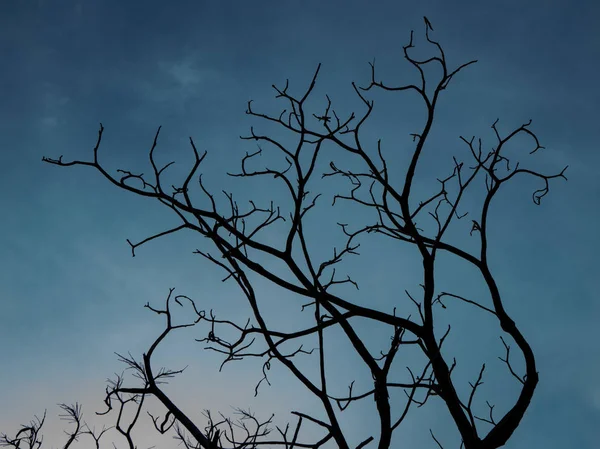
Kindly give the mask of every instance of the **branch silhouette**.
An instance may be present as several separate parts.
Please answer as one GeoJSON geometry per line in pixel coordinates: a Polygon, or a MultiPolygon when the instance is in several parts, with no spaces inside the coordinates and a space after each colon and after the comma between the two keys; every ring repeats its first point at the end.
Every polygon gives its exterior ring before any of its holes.
{"type": "MultiPolygon", "coordinates": [[[[370,81],[362,87],[352,82],[352,89],[363,111],[346,113],[337,111],[328,95],[323,110],[315,111],[309,105],[322,68],[319,63],[305,91],[294,95],[288,81],[282,87],[273,86],[276,100],[284,104],[279,116],[259,111],[249,100],[245,114],[279,127],[294,141],[293,145],[254,129],[241,139],[255,142],[259,149],[242,157],[240,171],[229,176],[242,179],[260,177],[273,179],[288,195],[289,215],[268,199],[262,205],[255,199],[243,208],[228,191],[220,200],[202,181],[206,153],[199,152],[193,139],[189,139],[194,162],[180,185],[167,192],[163,174],[174,162],[159,167],[155,160],[161,128],[155,134],[149,157],[152,172],[149,177],[123,168],[111,174],[100,162],[100,148],[105,129],[101,123],[91,160],[67,160],[43,157],[44,162],[61,167],[83,166],[95,170],[114,185],[133,194],[157,200],[179,220],[178,226],[129,243],[133,257],[142,245],[183,230],[191,230],[211,241],[213,253],[199,249],[195,252],[225,271],[225,280],[237,284],[252,312],[245,324],[217,317],[213,311],[199,311],[191,298],[169,294],[165,309],[146,308],[166,318],[166,327],[142,358],[119,356],[141,384],[126,387],[122,376],[117,376],[106,390],[107,412],[118,408],[117,429],[133,448],[132,432],[148,395],[158,399],[165,409],[164,417],[150,415],[158,433],[173,432],[185,446],[208,449],[264,447],[317,448],[329,443],[341,449],[374,445],[381,449],[391,448],[393,435],[413,407],[422,407],[433,398],[443,404],[461,436],[461,446],[467,449],[493,449],[504,446],[521,422],[539,381],[533,349],[507,310],[489,263],[488,236],[489,210],[501,187],[520,175],[536,179],[542,186],[533,192],[533,202],[539,205],[556,179],[566,179],[564,170],[546,175],[508,158],[505,148],[519,136],[531,139],[530,155],[543,149],[536,134],[530,129],[531,120],[510,131],[500,132],[497,119],[491,126],[496,139],[493,149],[484,152],[482,139],[459,137],[465,146],[466,160],[455,156],[449,169],[439,177],[436,192],[419,199],[415,187],[418,168],[423,164],[441,95],[460,72],[478,62],[474,60],[451,67],[439,42],[431,37],[434,28],[425,16],[425,42],[433,49],[431,57],[420,59],[413,55],[414,31],[403,49],[404,58],[419,76],[413,84],[392,84],[379,79],[374,60],[370,65],[370,81]],[[251,412],[238,410],[238,421],[206,412],[206,428],[191,420],[162,390],[160,385],[183,370],[153,369],[151,357],[157,346],[174,330],[193,326],[208,326],[206,337],[196,339],[210,350],[224,355],[222,365],[251,358],[262,359],[262,378],[255,387],[256,395],[263,382],[268,384],[271,365],[276,362],[288,370],[323,407],[319,418],[299,409],[290,411],[298,420],[294,427],[277,428],[279,439],[270,439],[272,417],[259,421],[251,412]],[[519,383],[520,392],[502,417],[492,417],[493,405],[487,402],[489,417],[476,413],[475,400],[487,366],[483,364],[467,395],[460,394],[452,374],[458,362],[445,357],[441,350],[452,326],[439,338],[435,336],[436,317],[457,301],[494,318],[506,352],[501,359],[519,383]],[[418,315],[396,313],[396,303],[385,310],[364,306],[343,297],[340,285],[359,287],[355,279],[337,274],[347,257],[359,257],[360,242],[369,234],[376,234],[417,248],[423,270],[419,295],[406,291],[406,302],[415,306],[418,315]],[[404,178],[391,171],[380,139],[374,148],[366,143],[361,132],[376,106],[369,96],[370,91],[415,92],[426,107],[422,128],[411,134],[413,143],[404,178]],[[315,211],[321,194],[312,192],[318,178],[340,179],[340,191],[332,197],[332,205],[344,202],[357,207],[368,224],[338,223],[345,245],[332,249],[332,257],[319,260],[311,249],[311,237],[303,223],[315,211]],[[334,394],[335,380],[328,376],[327,333],[334,328],[339,329],[373,379],[371,388],[356,392],[352,381],[345,396],[334,394]],[[257,277],[308,300],[301,312],[312,312],[312,324],[299,330],[279,329],[277,323],[268,322],[253,280],[257,277]],[[440,251],[472,266],[489,292],[490,300],[484,303],[457,292],[437,292],[435,262],[440,251]],[[353,404],[370,398],[374,403],[380,425],[358,443],[350,442],[341,425],[341,413],[353,404]],[[381,326],[390,334],[390,345],[374,356],[358,333],[359,318],[381,326]],[[469,214],[466,231],[478,241],[479,250],[473,253],[451,243],[446,236],[451,223],[458,223],[469,214]],[[418,347],[427,361],[418,369],[406,367],[406,378],[396,378],[397,354],[410,347],[418,347]],[[172,323],[171,303],[189,307],[194,319],[186,325],[172,323]],[[478,210],[466,210],[463,199],[476,185],[484,195],[478,210]],[[329,161],[327,173],[316,174],[325,156],[325,146],[334,146],[343,157],[329,161]],[[508,360],[511,347],[524,357],[524,373],[518,373],[508,360]],[[275,244],[264,236],[275,226],[285,229],[284,238],[275,244]],[[259,156],[267,150],[275,155],[270,167],[256,168],[259,156]],[[309,377],[301,362],[311,357],[318,367],[318,377],[309,377]],[[322,436],[315,441],[300,434],[307,424],[322,436]],[[135,407],[134,419],[126,424],[122,419],[124,407],[135,407]],[[403,389],[406,401],[391,400],[390,391],[403,389]],[[270,270],[266,261],[276,261],[284,270],[270,270]],[[192,180],[202,200],[191,199],[192,180]],[[425,69],[436,65],[438,77],[425,69]]],[[[432,430],[431,437],[439,447],[443,446],[432,430]]]]}

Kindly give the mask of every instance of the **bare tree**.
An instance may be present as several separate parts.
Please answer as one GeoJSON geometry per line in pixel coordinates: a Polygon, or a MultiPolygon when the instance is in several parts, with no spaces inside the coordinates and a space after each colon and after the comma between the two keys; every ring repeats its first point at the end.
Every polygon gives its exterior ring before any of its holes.
{"type": "MultiPolygon", "coordinates": [[[[151,416],[157,432],[174,432],[186,446],[209,449],[262,447],[317,448],[326,444],[341,448],[376,446],[380,449],[391,448],[393,435],[412,408],[434,400],[444,404],[461,437],[460,446],[469,449],[491,449],[503,446],[520,424],[534,394],[539,379],[533,350],[506,308],[489,263],[488,221],[490,208],[501,187],[518,176],[527,175],[541,183],[532,195],[535,205],[548,193],[551,179],[565,178],[565,170],[547,176],[510,160],[505,147],[519,136],[531,139],[531,155],[543,148],[528,122],[507,133],[500,132],[497,119],[491,126],[496,139],[490,151],[484,150],[482,139],[460,137],[465,146],[468,163],[455,156],[447,174],[439,178],[439,186],[431,196],[418,197],[415,186],[441,95],[458,73],[476,61],[450,68],[441,45],[432,38],[433,27],[425,17],[425,39],[432,49],[432,56],[419,60],[414,54],[413,32],[403,49],[405,58],[418,74],[415,84],[393,85],[379,80],[374,62],[370,64],[370,82],[365,86],[351,85],[362,106],[362,113],[338,114],[327,95],[324,109],[317,114],[308,105],[320,72],[319,64],[307,89],[300,95],[293,94],[288,82],[282,87],[273,86],[276,98],[286,104],[279,116],[260,112],[249,101],[246,113],[283,129],[293,144],[253,130],[243,139],[258,142],[259,148],[242,159],[240,172],[229,176],[242,178],[271,177],[289,194],[288,215],[272,202],[251,201],[245,209],[226,191],[223,203],[204,185],[200,171],[207,152],[200,153],[190,137],[194,163],[180,186],[164,186],[164,172],[173,162],[161,167],[154,161],[160,127],[150,150],[151,178],[122,168],[113,175],[101,165],[99,151],[104,129],[101,124],[90,161],[43,158],[45,162],[63,167],[84,166],[96,170],[117,187],[138,195],[155,199],[171,210],[180,224],[131,244],[132,256],[141,245],[185,229],[207,237],[218,255],[202,250],[195,251],[227,272],[225,279],[237,283],[254,315],[245,323],[238,323],[198,309],[191,298],[169,294],[164,310],[147,305],[148,310],[166,317],[165,329],[139,361],[131,355],[120,357],[141,383],[128,387],[121,375],[109,384],[106,394],[107,410],[132,404],[137,408],[133,420],[125,425],[119,411],[116,427],[133,449],[131,431],[142,411],[144,398],[154,396],[164,407],[164,416],[151,416]],[[298,419],[292,427],[277,427],[278,437],[271,437],[271,418],[260,420],[243,410],[237,423],[221,414],[217,420],[207,411],[205,427],[191,420],[161,388],[161,383],[182,371],[153,368],[151,360],[154,351],[171,331],[203,323],[209,325],[208,336],[199,340],[224,355],[224,362],[261,357],[265,382],[271,364],[278,361],[321,403],[323,419],[300,409],[290,411],[298,419]],[[501,359],[520,386],[520,392],[502,416],[494,416],[494,406],[489,402],[484,414],[475,410],[474,399],[486,372],[483,364],[467,395],[461,394],[452,374],[457,362],[445,356],[442,347],[451,327],[439,331],[436,321],[448,302],[461,302],[495,318],[504,348],[501,359]],[[336,268],[348,256],[358,254],[359,242],[368,233],[416,246],[422,271],[420,295],[406,293],[406,303],[390,304],[385,311],[359,304],[338,293],[346,286],[359,286],[351,277],[339,277],[336,268]],[[380,140],[373,146],[360,136],[375,107],[368,95],[373,90],[417,93],[426,109],[423,127],[412,135],[412,153],[403,179],[390,170],[380,140]],[[333,256],[319,261],[311,249],[311,237],[304,226],[321,195],[312,193],[326,146],[334,147],[343,155],[331,163],[322,177],[342,178],[350,188],[333,196],[333,205],[341,201],[359,207],[361,217],[369,223],[338,223],[346,244],[333,250],[333,256]],[[340,329],[372,378],[371,388],[356,392],[351,383],[346,396],[334,395],[324,344],[329,330],[340,329]],[[312,324],[300,330],[278,329],[276,323],[268,323],[253,281],[257,276],[288,292],[307,298],[302,312],[312,311],[312,324]],[[441,252],[473,266],[489,292],[489,300],[480,302],[437,288],[436,257],[441,252]],[[341,427],[342,412],[353,403],[372,397],[380,425],[361,441],[351,442],[341,427]],[[447,236],[451,223],[465,223],[464,195],[475,188],[483,200],[477,209],[468,211],[472,218],[465,230],[478,240],[476,252],[451,244],[447,236]],[[356,330],[359,318],[377,324],[388,331],[391,343],[374,356],[356,330]],[[406,378],[398,378],[393,366],[401,349],[419,348],[426,360],[422,367],[407,367],[406,378]],[[251,168],[263,150],[261,145],[278,154],[284,168],[251,168]],[[172,322],[171,303],[189,306],[194,318],[184,325],[172,322]],[[318,361],[318,378],[309,375],[299,360],[309,354],[318,361]],[[282,241],[273,245],[264,238],[267,229],[285,230],[282,241]],[[306,424],[318,428],[322,437],[310,441],[301,430],[306,424]],[[524,374],[510,362],[511,350],[519,351],[524,362],[524,374]],[[391,391],[405,391],[405,401],[391,400],[391,391]],[[426,67],[436,65],[441,76],[431,76],[426,67]],[[278,263],[279,270],[268,269],[265,261],[278,263]],[[223,332],[238,333],[232,341],[225,338],[223,332]],[[316,342],[314,351],[305,344],[308,340],[316,342]],[[413,308],[416,319],[411,318],[407,305],[413,308]],[[346,169],[346,164],[363,168],[346,169]]],[[[432,431],[433,444],[443,447],[432,431]]]]}
{"type": "MultiPolygon", "coordinates": [[[[71,448],[81,435],[88,435],[92,437],[95,443],[96,449],[100,449],[100,440],[103,436],[110,428],[104,428],[99,432],[89,427],[83,420],[83,413],[81,405],[78,403],[68,405],[63,403],[58,405],[62,412],[59,416],[61,420],[65,421],[72,425],[70,430],[63,431],[68,436],[62,447],[64,449],[71,448]]],[[[46,419],[46,411],[41,418],[35,416],[28,425],[23,425],[16,434],[15,437],[10,437],[6,434],[0,434],[0,446],[16,449],[38,449],[42,447],[43,439],[41,431],[46,419]]]]}

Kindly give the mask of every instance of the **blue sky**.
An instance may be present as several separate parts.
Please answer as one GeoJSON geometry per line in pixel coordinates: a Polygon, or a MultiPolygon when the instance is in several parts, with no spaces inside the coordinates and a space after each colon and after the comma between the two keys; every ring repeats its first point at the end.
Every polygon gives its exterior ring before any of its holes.
{"type": "MultiPolygon", "coordinates": [[[[599,118],[600,5],[591,1],[420,1],[216,1],[146,2],[45,0],[0,2],[0,159],[0,177],[3,211],[0,223],[0,303],[3,319],[0,328],[0,431],[12,432],[18,424],[48,409],[47,441],[58,446],[61,436],[55,403],[82,401],[89,421],[100,408],[105,379],[120,369],[113,351],[142,353],[163,324],[141,307],[148,301],[159,306],[172,286],[223,316],[244,318],[248,313],[235,286],[218,282],[223,274],[191,253],[204,242],[187,233],[147,244],[133,259],[125,239],[139,240],[174,223],[166,210],[151,202],[119,191],[88,169],[61,169],[41,163],[42,156],[89,159],[100,121],[106,128],[100,156],[107,167],[147,171],[147,153],[157,126],[162,125],[160,159],[181,161],[172,175],[181,174],[191,156],[187,140],[191,135],[201,150],[208,149],[206,181],[217,193],[224,186],[249,198],[280,198],[269,183],[236,184],[223,174],[237,169],[240,156],[256,147],[239,139],[251,126],[269,128],[243,114],[249,99],[262,110],[278,111],[271,86],[289,80],[298,94],[305,89],[318,62],[323,64],[314,102],[318,111],[327,92],[341,111],[359,110],[350,82],[368,83],[368,62],[376,58],[383,79],[412,82],[416,75],[401,57],[411,29],[419,35],[427,14],[452,66],[474,59],[480,60],[452,82],[440,105],[419,190],[450,170],[451,154],[465,154],[458,137],[476,135],[492,146],[491,124],[500,117],[499,130],[507,132],[529,120],[546,149],[528,161],[541,171],[554,172],[568,164],[568,182],[556,182],[538,208],[529,199],[537,184],[519,179],[500,196],[493,212],[491,262],[506,298],[506,305],[537,353],[541,382],[520,429],[506,447],[594,448],[599,440],[600,390],[595,381],[600,365],[596,334],[600,305],[597,295],[598,214],[599,118]]],[[[190,371],[172,383],[173,395],[193,414],[206,407],[228,413],[230,406],[251,407],[267,416],[272,409],[285,421],[290,403],[309,409],[314,405],[282,369],[274,368],[272,388],[264,388],[257,400],[251,396],[261,373],[255,363],[232,365],[219,375],[217,359],[192,342],[203,329],[175,336],[158,357],[174,367],[190,365],[190,371]]],[[[362,257],[349,260],[346,269],[362,283],[353,299],[388,307],[398,299],[397,291],[418,286],[419,262],[406,248],[377,240],[365,240],[362,257]]],[[[456,322],[452,345],[464,384],[472,380],[483,360],[498,374],[491,375],[486,395],[502,404],[516,387],[498,360],[502,350],[495,327],[457,307],[447,313],[456,322]]],[[[392,159],[400,167],[412,132],[417,132],[425,111],[412,96],[374,94],[378,106],[364,138],[400,148],[392,159]]],[[[449,448],[459,443],[440,404],[431,404],[401,430],[397,441],[418,449],[433,447],[428,428],[445,437],[449,448]]],[[[284,324],[302,303],[264,283],[257,284],[274,320],[284,324]]],[[[314,249],[328,254],[340,235],[332,233],[344,209],[325,208],[315,227],[314,249]]],[[[440,284],[477,293],[465,268],[442,260],[446,270],[440,284]]],[[[351,435],[359,435],[373,423],[371,405],[348,412],[347,425],[351,435]]],[[[342,353],[333,358],[342,380],[339,391],[342,395],[355,361],[344,356],[345,346],[332,335],[330,344],[342,353]]],[[[365,327],[372,345],[385,336],[365,327]]],[[[469,246],[468,231],[458,235],[469,246]]]]}

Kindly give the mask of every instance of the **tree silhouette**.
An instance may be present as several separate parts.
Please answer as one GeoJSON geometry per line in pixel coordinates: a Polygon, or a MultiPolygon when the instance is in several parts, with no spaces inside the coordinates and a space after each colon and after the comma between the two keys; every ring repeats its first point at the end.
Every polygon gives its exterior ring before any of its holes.
{"type": "MultiPolygon", "coordinates": [[[[490,151],[484,151],[481,139],[460,137],[465,146],[468,163],[457,157],[433,194],[415,198],[415,184],[441,95],[457,74],[476,60],[450,68],[441,45],[431,37],[433,28],[425,17],[425,41],[432,46],[433,56],[421,60],[413,56],[413,32],[403,49],[405,59],[418,71],[417,83],[397,86],[379,80],[374,62],[370,64],[371,82],[363,88],[352,82],[352,88],[363,108],[362,113],[338,114],[327,95],[324,111],[312,112],[307,104],[319,76],[320,64],[303,95],[294,95],[288,81],[283,87],[273,86],[276,98],[286,104],[279,116],[260,112],[249,102],[246,114],[275,125],[296,139],[293,145],[254,130],[244,139],[257,142],[260,148],[242,158],[240,172],[229,175],[237,178],[272,177],[289,195],[289,216],[268,199],[265,206],[253,199],[245,209],[226,191],[223,204],[204,184],[200,170],[207,152],[200,153],[190,137],[194,162],[182,183],[169,189],[164,183],[164,172],[173,162],[161,167],[155,163],[160,127],[150,150],[151,178],[122,168],[113,175],[100,163],[99,150],[105,128],[101,125],[91,161],[44,158],[45,162],[63,167],[90,166],[116,186],[134,194],[158,200],[178,217],[179,225],[130,244],[133,256],[141,245],[187,228],[209,239],[217,255],[197,249],[197,253],[226,271],[225,279],[237,283],[254,315],[245,323],[238,323],[199,309],[190,297],[169,293],[164,309],[146,305],[147,309],[166,318],[165,328],[141,359],[128,355],[119,357],[136,375],[138,385],[126,385],[122,375],[109,383],[106,393],[107,412],[118,408],[117,429],[134,448],[131,432],[148,396],[156,398],[164,408],[164,416],[150,416],[158,433],[174,432],[186,446],[209,449],[262,447],[317,448],[325,445],[339,448],[392,447],[393,434],[413,407],[420,407],[432,400],[444,405],[461,437],[460,446],[469,449],[491,449],[503,446],[520,424],[534,394],[539,379],[533,350],[506,308],[488,259],[489,210],[501,187],[519,175],[527,175],[541,184],[532,194],[535,205],[548,193],[551,179],[565,178],[565,170],[548,176],[510,161],[505,147],[519,136],[531,139],[530,155],[543,148],[528,122],[506,134],[499,131],[497,119],[492,125],[496,140],[490,151]],[[201,342],[224,355],[223,363],[261,357],[265,382],[272,363],[279,362],[321,403],[323,419],[302,410],[290,410],[297,419],[292,427],[278,428],[278,437],[271,437],[271,418],[259,421],[251,412],[239,410],[241,420],[206,413],[206,426],[193,421],[167,396],[160,384],[182,371],[154,368],[151,355],[171,331],[204,323],[210,328],[201,342]],[[458,362],[445,356],[441,348],[452,327],[439,331],[436,320],[450,302],[461,302],[495,319],[504,349],[500,358],[521,389],[503,416],[494,416],[494,406],[487,401],[488,410],[475,410],[474,399],[486,373],[484,363],[466,395],[460,393],[452,373],[458,362]],[[358,255],[359,242],[369,233],[416,247],[422,269],[419,295],[406,291],[406,299],[381,310],[343,297],[344,285],[359,287],[351,277],[340,277],[335,269],[347,256],[358,255]],[[421,131],[412,134],[413,150],[403,178],[389,168],[380,139],[374,147],[361,138],[361,130],[373,112],[374,102],[367,97],[372,90],[416,93],[422,100],[427,114],[421,131]],[[321,195],[311,192],[319,176],[347,181],[350,187],[340,187],[333,197],[333,205],[342,201],[358,207],[357,223],[338,223],[346,244],[333,250],[333,256],[319,261],[311,250],[311,236],[304,225],[321,195]],[[339,328],[373,379],[371,388],[357,392],[351,383],[346,396],[334,396],[324,346],[328,331],[339,328]],[[313,323],[300,330],[282,330],[266,319],[254,281],[257,277],[308,300],[301,312],[312,312],[313,323]],[[490,294],[485,303],[437,288],[436,256],[441,252],[473,267],[490,294]],[[379,423],[362,441],[351,442],[341,427],[342,412],[353,403],[373,399],[379,423]],[[380,326],[390,334],[390,344],[375,356],[358,334],[358,318],[380,326]],[[477,241],[478,251],[469,251],[449,242],[447,235],[451,223],[464,223],[468,211],[470,220],[465,230],[477,241]],[[403,379],[394,364],[401,349],[417,348],[426,359],[421,367],[408,367],[403,379]],[[278,153],[285,168],[251,168],[263,150],[262,145],[278,153]],[[193,319],[184,325],[172,322],[173,303],[190,308],[193,319]],[[318,173],[326,145],[334,146],[342,156],[329,163],[329,171],[318,173]],[[476,189],[482,200],[477,210],[463,210],[466,192],[476,189]],[[312,379],[299,361],[305,356],[317,361],[319,375],[312,379]],[[283,240],[274,244],[264,238],[266,229],[286,230],[283,240]],[[121,423],[123,407],[137,407],[132,423],[121,423]],[[512,350],[519,351],[524,362],[524,374],[511,363],[512,350]],[[321,438],[310,440],[301,429],[307,425],[319,429],[321,438]],[[406,400],[391,399],[392,391],[404,391],[406,400]],[[442,76],[430,76],[427,66],[437,66],[442,76]],[[232,342],[223,337],[224,332],[238,333],[232,342]],[[192,198],[192,190],[204,197],[199,201],[192,198]],[[302,343],[314,340],[314,350],[302,343]],[[369,223],[357,224],[359,215],[369,223]],[[278,262],[279,270],[266,267],[278,262]],[[255,350],[258,341],[267,346],[255,350]]],[[[432,431],[435,446],[444,447],[432,431]]]]}

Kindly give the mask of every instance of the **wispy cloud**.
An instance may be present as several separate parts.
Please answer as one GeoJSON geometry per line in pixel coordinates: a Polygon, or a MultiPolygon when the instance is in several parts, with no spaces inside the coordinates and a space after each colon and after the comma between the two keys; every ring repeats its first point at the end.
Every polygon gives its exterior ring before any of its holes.
{"type": "Polygon", "coordinates": [[[187,102],[198,98],[207,88],[209,84],[215,82],[219,77],[218,72],[210,67],[205,67],[197,57],[188,56],[178,60],[156,62],[155,70],[142,80],[132,80],[142,101],[149,101],[159,103],[168,104],[169,108],[184,108],[187,102]]]}
{"type": "Polygon", "coordinates": [[[63,94],[60,87],[53,83],[45,82],[43,85],[43,96],[37,113],[39,118],[38,120],[42,127],[51,128],[65,122],[64,116],[67,111],[71,100],[68,96],[63,94]]]}

